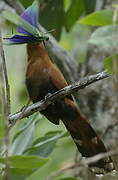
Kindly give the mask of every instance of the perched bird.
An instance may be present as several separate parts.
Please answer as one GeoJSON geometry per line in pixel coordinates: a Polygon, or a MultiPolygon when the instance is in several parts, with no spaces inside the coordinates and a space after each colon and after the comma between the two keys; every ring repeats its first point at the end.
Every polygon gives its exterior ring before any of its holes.
{"type": "MultiPolygon", "coordinates": [[[[20,35],[14,36],[9,39],[12,44],[27,43],[27,47],[28,63],[26,74],[26,84],[30,99],[35,103],[43,99],[50,93],[52,94],[60,89],[65,87],[68,85],[64,77],[60,71],[52,62],[47,52],[43,42],[44,39],[38,42],[37,38],[30,34],[25,28],[25,30],[21,27],[17,27],[17,31],[25,35],[20,35]]],[[[79,151],[83,157],[91,157],[98,154],[103,152],[107,152],[107,151],[103,143],[89,123],[81,113],[79,108],[73,100],[72,96],[68,94],[68,96],[57,100],[57,101],[49,105],[46,109],[41,112],[48,120],[55,124],[59,124],[60,119],[62,121],[72,137],[79,151]]],[[[38,11],[37,6],[32,5],[21,14],[21,18],[23,19],[33,26],[38,30],[38,11]]],[[[106,168],[106,170],[111,170],[109,165],[113,162],[109,156],[108,158],[104,158],[90,165],[92,166],[96,166],[100,168],[106,168]]]]}

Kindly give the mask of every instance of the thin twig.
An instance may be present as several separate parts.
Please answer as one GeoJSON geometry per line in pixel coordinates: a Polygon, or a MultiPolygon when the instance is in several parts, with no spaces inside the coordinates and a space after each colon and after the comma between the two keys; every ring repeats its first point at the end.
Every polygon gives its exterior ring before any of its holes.
{"type": "Polygon", "coordinates": [[[24,108],[23,107],[20,111],[10,115],[9,118],[9,120],[11,124],[10,126],[13,126],[17,121],[17,120],[27,117],[31,115],[35,112],[43,110],[47,108],[47,106],[54,102],[60,98],[62,98],[68,95],[73,93],[74,92],[82,89],[93,83],[108,77],[109,75],[105,72],[101,72],[94,75],[91,75],[84,78],[80,79],[80,81],[76,82],[71,85],[64,87],[66,88],[61,89],[58,91],[54,93],[49,96],[48,96],[43,100],[31,105],[27,106],[27,107],[24,112],[24,108]]]}
{"type": "MultiPolygon", "coordinates": [[[[1,50],[2,64],[4,73],[3,71],[4,74],[5,86],[6,99],[7,103],[7,107],[8,109],[7,108],[8,114],[9,115],[11,111],[10,102],[10,86],[8,80],[7,70],[6,65],[5,56],[2,44],[1,46],[1,50]]],[[[2,36],[1,38],[1,45],[2,43],[2,36]]]]}
{"type": "Polygon", "coordinates": [[[10,180],[10,168],[8,155],[9,145],[9,135],[8,124],[9,108],[10,108],[9,103],[9,95],[7,94],[9,91],[10,90],[6,88],[10,88],[8,86],[8,82],[6,66],[4,52],[2,42],[1,30],[0,33],[0,48],[1,64],[1,73],[0,71],[1,78],[0,76],[1,80],[1,91],[2,95],[1,93],[2,105],[2,110],[4,129],[4,138],[5,152],[6,162],[5,167],[4,180],[10,180]]]}
{"type": "MultiPolygon", "coordinates": [[[[74,164],[77,164],[80,160],[80,159],[83,157],[79,156],[80,155],[78,149],[76,149],[74,160],[74,164]]],[[[78,172],[78,171],[75,167],[73,170],[73,176],[76,177],[76,175],[78,172]]]]}
{"type": "Polygon", "coordinates": [[[74,164],[73,164],[69,166],[59,170],[59,171],[52,173],[50,176],[45,179],[46,180],[51,180],[55,177],[57,176],[57,177],[66,171],[71,170],[69,169],[73,169],[77,167],[78,167],[78,163],[74,164]]]}
{"type": "Polygon", "coordinates": [[[104,139],[105,135],[106,135],[110,132],[109,131],[113,130],[117,125],[118,127],[118,121],[114,122],[113,124],[111,124],[106,128],[101,137],[104,139]]]}

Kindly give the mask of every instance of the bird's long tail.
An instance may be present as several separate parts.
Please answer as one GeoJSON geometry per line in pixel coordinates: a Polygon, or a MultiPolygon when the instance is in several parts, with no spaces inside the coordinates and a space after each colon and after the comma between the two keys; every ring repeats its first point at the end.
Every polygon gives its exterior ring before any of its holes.
{"type": "MultiPolygon", "coordinates": [[[[67,115],[67,117],[71,117],[67,119],[66,118],[66,111],[64,117],[62,120],[67,129],[71,135],[80,153],[85,157],[91,157],[100,153],[108,152],[107,151],[102,141],[98,136],[94,130],[88,122],[81,114],[78,107],[74,104],[74,102],[68,99],[67,98],[65,103],[72,109],[67,113],[71,113],[67,115]]],[[[109,157],[102,159],[93,164],[90,165],[92,166],[96,166],[100,168],[104,168],[106,171],[110,171],[111,170],[113,165],[112,161],[110,157],[109,157]]]]}

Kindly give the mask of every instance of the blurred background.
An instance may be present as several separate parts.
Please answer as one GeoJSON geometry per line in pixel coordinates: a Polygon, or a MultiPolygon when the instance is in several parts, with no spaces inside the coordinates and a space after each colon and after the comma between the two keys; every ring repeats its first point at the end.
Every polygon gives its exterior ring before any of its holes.
{"type": "MultiPolygon", "coordinates": [[[[92,34],[101,27],[91,26],[83,23],[78,23],[78,21],[92,13],[105,9],[115,11],[115,7],[113,10],[113,5],[117,7],[118,0],[76,0],[75,1],[69,0],[39,0],[40,4],[40,10],[39,21],[41,25],[49,31],[53,29],[52,35],[55,37],[58,42],[60,47],[69,52],[70,56],[72,56],[77,66],[77,73],[78,80],[81,77],[103,71],[106,66],[113,71],[113,68],[108,63],[104,63],[107,57],[117,53],[118,48],[118,40],[116,40],[115,50],[110,38],[108,37],[113,34],[107,34],[104,39],[104,34],[111,31],[108,29],[103,29],[95,36],[92,34]]],[[[50,122],[43,116],[39,113],[35,114],[18,122],[10,131],[10,140],[9,151],[10,155],[35,155],[45,157],[49,159],[45,165],[35,169],[31,169],[23,174],[22,168],[12,168],[12,180],[20,179],[33,180],[42,180],[51,175],[51,173],[68,166],[77,161],[79,156],[76,151],[76,148],[71,138],[66,131],[62,122],[58,127],[50,122]]],[[[118,96],[117,92],[118,88],[118,84],[117,75],[116,76],[94,84],[80,91],[76,94],[76,98],[81,110],[102,138],[109,150],[117,146],[118,134],[117,135],[118,127],[117,119],[118,115],[118,96]]],[[[4,49],[10,87],[11,113],[19,111],[29,100],[25,84],[25,76],[27,61],[26,45],[14,45],[12,46],[4,44],[4,49]]],[[[8,10],[12,12],[16,12],[19,14],[33,2],[32,0],[27,1],[23,0],[0,0],[0,27],[3,38],[13,34],[15,31],[15,26],[9,22],[3,17],[2,13],[4,10],[8,10]]],[[[71,169],[53,178],[56,180],[62,179],[65,177],[73,177],[73,180],[77,173],[76,169],[71,169]]],[[[85,179],[85,177],[81,174],[76,178],[85,179]]],[[[1,142],[1,153],[3,149],[1,142]]],[[[109,176],[111,180],[113,177],[109,176]]],[[[95,179],[97,178],[93,177],[91,178],[95,179]]]]}

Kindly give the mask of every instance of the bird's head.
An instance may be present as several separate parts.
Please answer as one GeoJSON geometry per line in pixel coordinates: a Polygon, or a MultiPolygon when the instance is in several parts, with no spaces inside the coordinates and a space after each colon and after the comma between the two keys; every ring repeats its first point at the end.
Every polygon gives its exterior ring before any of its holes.
{"type": "Polygon", "coordinates": [[[33,43],[38,43],[49,39],[44,33],[40,32],[38,27],[39,13],[39,5],[37,0],[35,0],[31,6],[30,6],[19,16],[15,14],[13,16],[13,13],[4,12],[3,14],[6,19],[13,22],[16,26],[17,33],[11,37],[9,38],[4,38],[8,40],[8,44],[16,44],[33,43]]]}

